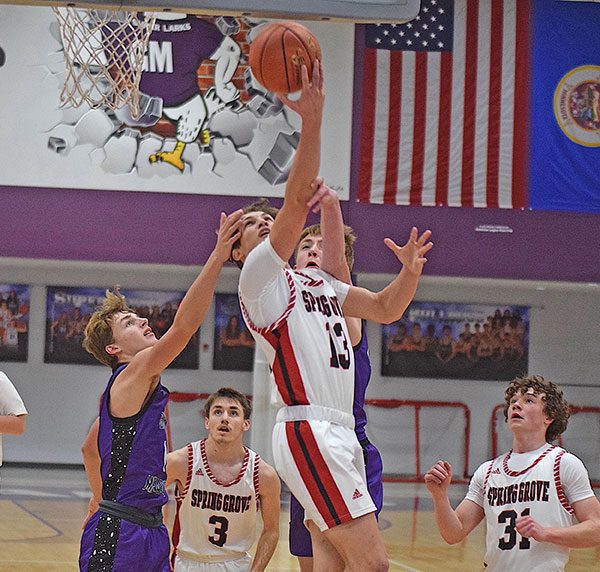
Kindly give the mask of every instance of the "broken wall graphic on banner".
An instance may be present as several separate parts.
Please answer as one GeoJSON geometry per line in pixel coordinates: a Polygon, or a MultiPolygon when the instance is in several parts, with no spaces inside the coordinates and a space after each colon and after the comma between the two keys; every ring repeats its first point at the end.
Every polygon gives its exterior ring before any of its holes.
{"type": "MultiPolygon", "coordinates": [[[[136,119],[128,104],[118,108],[62,105],[59,99],[65,78],[65,37],[50,7],[0,6],[0,45],[5,57],[0,72],[3,131],[0,135],[3,184],[37,186],[256,196],[282,196],[300,134],[301,118],[255,80],[247,62],[248,46],[268,20],[221,16],[211,17],[157,12],[145,55],[140,86],[142,115],[136,119]]],[[[348,198],[350,159],[354,28],[351,24],[307,23],[320,42],[323,50],[327,94],[322,133],[322,174],[344,199],[348,198]]],[[[97,89],[102,91],[104,83],[99,79],[97,89]]]]}

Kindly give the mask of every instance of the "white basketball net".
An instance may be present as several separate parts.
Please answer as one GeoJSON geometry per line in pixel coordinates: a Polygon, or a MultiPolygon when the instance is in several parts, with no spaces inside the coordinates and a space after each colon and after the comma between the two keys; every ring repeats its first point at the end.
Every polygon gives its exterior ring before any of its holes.
{"type": "Polygon", "coordinates": [[[105,106],[111,109],[118,109],[128,104],[133,118],[139,117],[139,87],[144,56],[154,24],[154,12],[133,12],[102,10],[87,10],[70,7],[52,7],[58,20],[64,52],[66,68],[66,77],[60,96],[61,106],[71,105],[76,108],[86,103],[93,108],[105,106]]]}

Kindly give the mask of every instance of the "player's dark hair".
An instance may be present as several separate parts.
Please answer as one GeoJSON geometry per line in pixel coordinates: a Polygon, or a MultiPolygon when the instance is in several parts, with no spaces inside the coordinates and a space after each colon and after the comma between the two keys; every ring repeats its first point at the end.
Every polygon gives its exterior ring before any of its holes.
{"type": "MultiPolygon", "coordinates": [[[[262,212],[271,216],[274,221],[278,213],[279,209],[270,205],[269,200],[265,198],[262,198],[242,208],[243,215],[253,212],[262,212]]],[[[231,250],[230,261],[237,265],[239,269],[243,267],[243,262],[238,260],[234,260],[232,254],[234,250],[240,246],[241,239],[238,239],[232,246],[231,250]]]]}
{"type": "Polygon", "coordinates": [[[211,394],[207,399],[204,405],[203,412],[204,417],[208,419],[211,408],[216,400],[220,398],[227,398],[238,402],[242,408],[244,416],[244,419],[249,420],[252,413],[252,405],[248,398],[243,394],[232,388],[224,387],[211,394]]]}

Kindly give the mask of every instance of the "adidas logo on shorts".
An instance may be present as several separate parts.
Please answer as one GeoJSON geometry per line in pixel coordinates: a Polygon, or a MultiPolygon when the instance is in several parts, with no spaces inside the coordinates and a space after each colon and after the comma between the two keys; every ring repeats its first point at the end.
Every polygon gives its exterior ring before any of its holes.
{"type": "Polygon", "coordinates": [[[353,494],[352,496],[352,500],[356,500],[362,497],[363,496],[361,492],[357,489],[355,489],[353,494]]]}
{"type": "Polygon", "coordinates": [[[494,469],[491,474],[499,474],[501,473],[499,468],[498,467],[494,469]]]}
{"type": "Polygon", "coordinates": [[[199,468],[195,473],[196,476],[203,476],[203,472],[201,468],[199,468]]]}

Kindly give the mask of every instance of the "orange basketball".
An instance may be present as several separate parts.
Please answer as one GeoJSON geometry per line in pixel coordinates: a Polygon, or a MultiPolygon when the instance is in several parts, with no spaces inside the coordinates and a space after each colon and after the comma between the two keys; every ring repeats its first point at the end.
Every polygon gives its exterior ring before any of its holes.
{"type": "Polygon", "coordinates": [[[321,51],[319,43],[313,34],[304,25],[290,21],[281,21],[267,24],[252,41],[249,50],[249,62],[253,75],[259,83],[270,91],[277,93],[284,94],[295,92],[301,90],[301,70],[303,64],[307,66],[309,79],[312,75],[314,62],[321,59],[321,51]]]}

